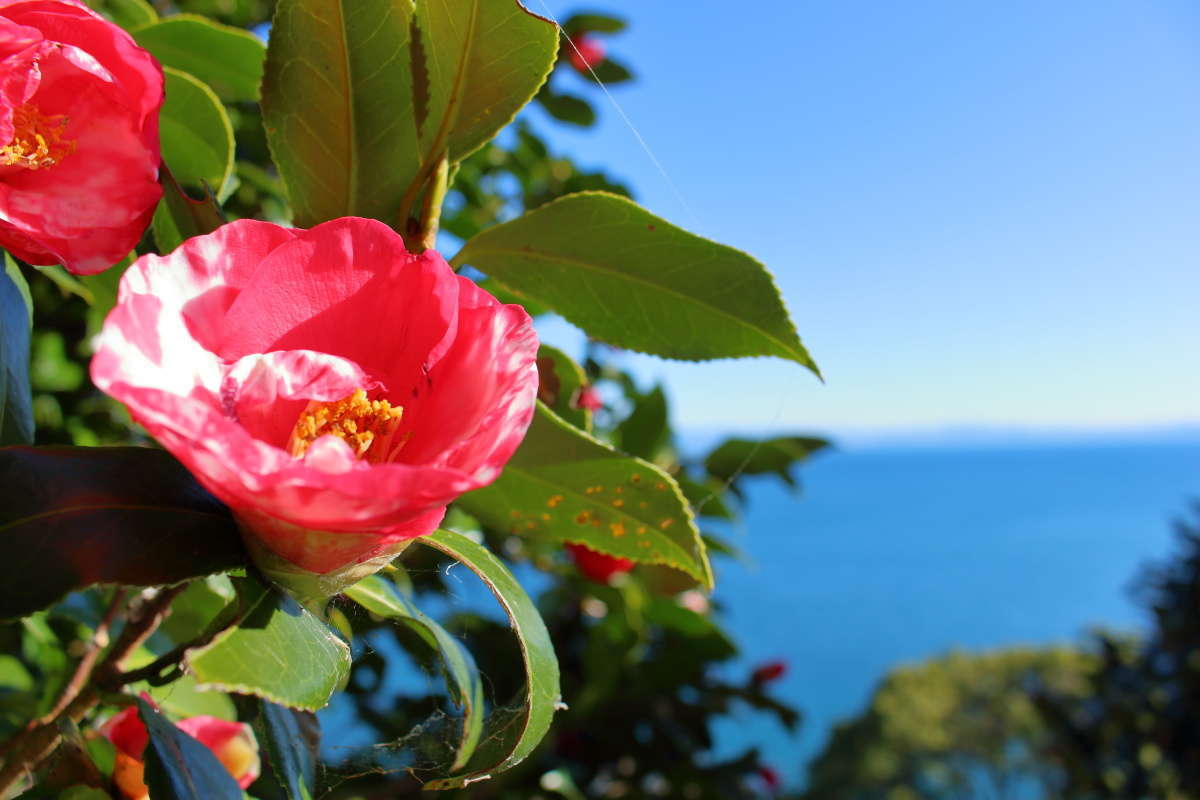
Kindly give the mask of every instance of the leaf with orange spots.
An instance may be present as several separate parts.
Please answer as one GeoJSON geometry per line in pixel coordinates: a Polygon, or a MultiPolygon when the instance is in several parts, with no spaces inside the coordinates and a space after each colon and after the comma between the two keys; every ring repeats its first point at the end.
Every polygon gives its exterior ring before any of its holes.
{"type": "Polygon", "coordinates": [[[562,420],[541,402],[524,442],[496,483],[461,497],[458,504],[488,527],[522,536],[583,544],[596,551],[644,563],[661,564],[680,571],[702,586],[712,588],[712,575],[705,548],[688,505],[676,482],[659,468],[615,450],[562,420]]]}

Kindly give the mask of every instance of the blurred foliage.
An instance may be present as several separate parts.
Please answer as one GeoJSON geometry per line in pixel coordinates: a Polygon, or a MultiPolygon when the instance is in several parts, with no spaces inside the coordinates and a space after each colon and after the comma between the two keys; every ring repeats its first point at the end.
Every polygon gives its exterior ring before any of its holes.
{"type": "Polygon", "coordinates": [[[1058,772],[1041,758],[1050,736],[1029,693],[1033,680],[1068,697],[1083,697],[1087,689],[1085,676],[1094,659],[1072,648],[1018,648],[979,654],[956,652],[890,672],[875,691],[865,713],[837,726],[823,752],[810,764],[808,789],[803,798],[814,800],[917,800],[921,798],[1029,798],[1031,788],[1052,786],[1058,772]]]}
{"type": "Polygon", "coordinates": [[[1064,694],[1052,685],[1040,685],[1034,696],[1054,740],[1044,755],[1066,775],[1059,796],[1066,798],[1160,798],[1179,800],[1200,797],[1200,611],[1200,504],[1192,508],[1191,519],[1176,523],[1180,554],[1175,559],[1143,572],[1137,594],[1151,611],[1152,627],[1142,643],[1106,634],[1097,634],[1098,665],[1088,674],[1085,695],[1064,694]]]}

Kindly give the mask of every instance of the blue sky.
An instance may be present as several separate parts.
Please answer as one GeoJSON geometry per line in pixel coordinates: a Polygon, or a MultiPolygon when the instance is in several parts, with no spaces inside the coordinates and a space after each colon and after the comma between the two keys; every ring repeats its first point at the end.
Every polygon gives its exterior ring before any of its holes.
{"type": "MultiPolygon", "coordinates": [[[[766,2],[739,5],[722,0],[596,0],[590,6],[628,16],[631,29],[607,40],[610,53],[637,68],[639,81],[612,91],[671,178],[665,180],[604,96],[594,90],[602,124],[584,134],[540,123],[558,149],[629,180],[645,206],[679,224],[753,253],[774,272],[802,336],[826,375],[826,386],[792,364],[761,359],[686,365],[633,356],[628,361],[646,380],[666,379],[682,426],[799,429],[836,433],[969,426],[1122,428],[1200,422],[1200,8],[1187,0],[1111,2],[766,2]]],[[[532,10],[564,17],[581,6],[559,0],[525,0],[532,10]]],[[[564,324],[547,326],[546,337],[570,345],[577,336],[564,324]]],[[[561,73],[560,86],[586,92],[582,79],[561,73]]]]}

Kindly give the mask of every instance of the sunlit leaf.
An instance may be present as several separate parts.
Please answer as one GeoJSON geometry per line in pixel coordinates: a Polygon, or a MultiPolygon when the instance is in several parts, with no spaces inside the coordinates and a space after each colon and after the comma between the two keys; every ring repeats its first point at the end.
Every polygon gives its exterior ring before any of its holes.
{"type": "Polygon", "coordinates": [[[526,690],[520,704],[513,708],[501,708],[493,711],[485,726],[486,737],[465,771],[426,783],[427,790],[457,788],[508,769],[524,760],[537,746],[545,735],[560,701],[559,668],[547,630],[536,608],[523,589],[503,563],[485,548],[460,534],[444,530],[439,530],[419,541],[444,553],[473,571],[489,588],[504,609],[520,645],[526,679],[526,690]]]}
{"type": "Polygon", "coordinates": [[[661,469],[638,459],[623,455],[562,420],[539,402],[536,415],[523,443],[494,484],[462,496],[458,502],[466,510],[492,529],[529,537],[584,544],[593,550],[642,562],[665,565],[681,571],[703,586],[713,585],[705,549],[687,504],[674,481],[661,469]]]}
{"type": "Polygon", "coordinates": [[[208,188],[219,196],[233,169],[234,139],[230,120],[220,100],[210,87],[193,75],[168,66],[164,68],[166,98],[159,117],[160,137],[163,159],[180,185],[195,189],[208,188]]]}
{"type": "Polygon", "coordinates": [[[689,233],[655,216],[626,198],[600,192],[584,192],[560,198],[509,222],[485,230],[468,241],[451,263],[475,267],[518,293],[550,307],[594,337],[620,347],[685,360],[771,355],[793,360],[816,371],[816,367],[800,341],[771,276],[760,263],[744,253],[689,233]]]}
{"type": "Polygon", "coordinates": [[[223,99],[229,101],[257,101],[262,76],[266,45],[247,31],[220,24],[201,16],[181,13],[138,28],[134,34],[134,39],[164,66],[187,73],[208,85],[223,99]]]}
{"type": "Polygon", "coordinates": [[[251,579],[235,579],[246,612],[240,624],[221,633],[210,644],[187,652],[186,663],[201,687],[253,695],[288,707],[314,711],[323,707],[349,670],[350,662],[349,648],[332,629],[281,591],[268,588],[251,579]]]}

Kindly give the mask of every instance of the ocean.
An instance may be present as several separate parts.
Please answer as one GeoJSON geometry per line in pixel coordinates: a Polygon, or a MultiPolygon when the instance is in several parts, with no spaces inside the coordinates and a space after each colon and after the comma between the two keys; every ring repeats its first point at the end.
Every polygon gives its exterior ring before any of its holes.
{"type": "Polygon", "coordinates": [[[775,685],[779,695],[806,714],[799,734],[792,738],[774,721],[745,709],[719,727],[719,754],[731,755],[752,744],[793,785],[801,780],[805,765],[821,748],[835,721],[863,709],[875,684],[890,667],[938,655],[952,648],[984,649],[1010,645],[1079,642],[1092,625],[1135,631],[1145,618],[1128,591],[1141,566],[1173,552],[1172,525],[1200,495],[1200,443],[1126,442],[974,447],[887,447],[821,454],[797,471],[804,487],[798,495],[772,479],[756,479],[750,487],[744,526],[728,533],[751,563],[720,562],[715,600],[724,605],[724,620],[743,650],[741,659],[727,668],[731,676],[746,675],[756,662],[785,659],[789,673],[775,685]]]}

